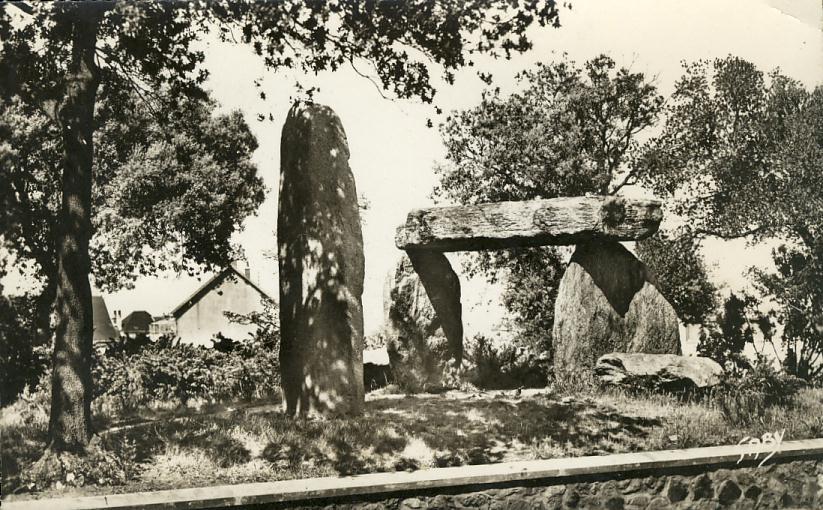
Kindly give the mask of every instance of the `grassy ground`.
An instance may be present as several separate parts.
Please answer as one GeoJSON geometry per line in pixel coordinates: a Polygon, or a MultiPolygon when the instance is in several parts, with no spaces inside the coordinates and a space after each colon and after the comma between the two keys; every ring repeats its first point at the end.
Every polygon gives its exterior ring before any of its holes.
{"type": "MultiPolygon", "coordinates": [[[[128,424],[108,422],[108,429],[102,432],[104,447],[129,458],[135,468],[128,473],[128,483],[112,487],[84,486],[11,497],[51,497],[70,494],[96,494],[352,474],[534,459],[604,454],[737,443],[741,438],[785,429],[785,440],[823,437],[823,389],[803,389],[792,408],[773,408],[749,426],[730,426],[711,404],[679,401],[673,397],[658,395],[630,395],[619,390],[574,397],[545,391],[461,393],[451,392],[440,395],[368,395],[365,415],[359,419],[291,420],[281,415],[276,404],[201,409],[200,414],[153,411],[152,421],[133,419],[128,424]]],[[[33,415],[18,419],[7,407],[0,420],[2,439],[4,493],[8,494],[19,486],[19,475],[38,458],[45,439],[46,416],[33,415]]]]}

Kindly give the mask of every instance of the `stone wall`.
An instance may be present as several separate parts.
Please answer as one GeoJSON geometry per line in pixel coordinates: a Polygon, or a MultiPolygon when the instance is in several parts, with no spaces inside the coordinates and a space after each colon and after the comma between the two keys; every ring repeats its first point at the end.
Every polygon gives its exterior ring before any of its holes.
{"type": "Polygon", "coordinates": [[[749,467],[739,468],[733,464],[708,470],[691,467],[652,472],[635,472],[625,477],[600,475],[590,479],[560,480],[520,482],[516,485],[508,484],[473,491],[471,487],[439,489],[435,492],[422,491],[414,494],[355,497],[333,501],[318,501],[309,506],[277,505],[257,506],[248,508],[305,508],[335,510],[351,509],[364,510],[392,509],[407,510],[462,508],[501,509],[658,509],[752,509],[793,508],[812,509],[823,508],[823,458],[818,460],[798,460],[786,462],[768,463],[761,468],[747,460],[749,467]]]}

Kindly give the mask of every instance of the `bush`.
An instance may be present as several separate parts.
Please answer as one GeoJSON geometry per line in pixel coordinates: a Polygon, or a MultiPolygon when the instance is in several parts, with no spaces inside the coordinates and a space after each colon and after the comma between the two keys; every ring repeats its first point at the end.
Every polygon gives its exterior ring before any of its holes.
{"type": "Polygon", "coordinates": [[[790,375],[779,372],[773,368],[769,361],[761,357],[749,369],[727,374],[722,383],[713,390],[712,399],[725,418],[730,422],[736,424],[749,424],[764,416],[766,409],[775,406],[788,406],[792,404],[797,393],[805,385],[802,380],[790,375]]]}
{"type": "Polygon", "coordinates": [[[714,322],[709,325],[708,332],[702,330],[697,348],[698,354],[712,359],[728,370],[735,371],[751,369],[751,365],[742,353],[746,345],[753,343],[754,331],[749,318],[755,308],[756,302],[753,297],[745,295],[741,298],[732,293],[723,304],[723,309],[714,322]]]}
{"type": "Polygon", "coordinates": [[[31,326],[29,322],[31,314],[31,299],[26,296],[11,298],[0,296],[0,405],[5,406],[11,404],[26,387],[33,388],[46,369],[49,361],[48,354],[49,350],[43,346],[34,346],[31,337],[31,326]]]}
{"type": "Polygon", "coordinates": [[[96,356],[94,367],[95,397],[112,404],[118,410],[127,410],[156,401],[172,401],[184,405],[192,400],[201,399],[211,402],[230,400],[239,397],[247,400],[268,397],[279,393],[279,366],[277,350],[261,342],[251,341],[233,347],[228,353],[199,346],[159,343],[147,345],[142,351],[131,354],[118,349],[106,351],[96,356]]]}
{"type": "Polygon", "coordinates": [[[81,487],[87,485],[122,485],[134,478],[140,469],[136,459],[136,444],[130,440],[107,440],[96,435],[83,454],[68,452],[55,453],[49,450],[27,471],[21,474],[19,482],[21,487],[31,491],[47,489],[53,487],[60,488],[64,486],[81,487]]]}
{"type": "Polygon", "coordinates": [[[527,349],[513,345],[494,346],[489,339],[481,335],[475,335],[469,350],[469,358],[475,367],[469,381],[476,386],[483,389],[510,389],[526,387],[546,387],[547,380],[548,360],[537,353],[531,352],[527,349]]]}

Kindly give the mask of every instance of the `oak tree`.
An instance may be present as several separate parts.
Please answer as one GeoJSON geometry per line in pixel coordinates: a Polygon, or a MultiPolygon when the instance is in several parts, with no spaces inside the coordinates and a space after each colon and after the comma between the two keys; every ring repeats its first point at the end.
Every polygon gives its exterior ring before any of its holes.
{"type": "MultiPolygon", "coordinates": [[[[441,180],[435,196],[466,204],[512,200],[526,200],[590,194],[617,194],[626,186],[637,184],[639,172],[635,162],[643,153],[639,137],[655,123],[664,101],[650,80],[641,73],[618,67],[610,57],[601,55],[580,65],[566,59],[544,64],[518,75],[523,90],[505,97],[497,90],[487,92],[477,107],[453,113],[440,130],[447,149],[446,162],[437,168],[441,180]]],[[[526,343],[539,350],[549,349],[554,316],[554,303],[563,268],[557,248],[532,248],[478,254],[470,268],[494,279],[498,270],[505,269],[508,274],[503,300],[526,343]]],[[[678,248],[688,248],[693,263],[684,268],[671,263],[671,244],[659,239],[642,244],[642,258],[653,260],[653,266],[670,285],[662,289],[681,315],[690,320],[703,315],[711,300],[702,259],[694,246],[681,244],[678,248]],[[700,287],[701,296],[690,296],[689,289],[693,284],[700,287]]]]}
{"type": "Polygon", "coordinates": [[[823,178],[823,85],[809,90],[800,83],[776,71],[766,74],[753,64],[738,57],[729,57],[687,64],[666,111],[666,121],[661,134],[650,141],[642,158],[642,181],[669,200],[675,213],[684,217],[690,235],[697,238],[713,236],[723,239],[745,238],[751,245],[768,239],[779,244],[773,255],[777,271],[752,270],[754,281],[764,296],[777,302],[781,321],[785,327],[782,341],[795,359],[796,372],[805,377],[819,376],[823,354],[822,329],[823,303],[820,299],[823,234],[823,178]]]}
{"type": "Polygon", "coordinates": [[[4,5],[0,25],[0,96],[5,101],[17,100],[45,115],[60,135],[55,149],[60,155],[60,205],[55,240],[56,310],[59,319],[55,339],[50,439],[52,449],[82,449],[92,435],[90,418],[91,380],[90,372],[92,327],[89,275],[92,268],[90,250],[93,234],[93,213],[96,107],[100,90],[127,88],[142,96],[165,89],[171,98],[204,99],[202,86],[207,76],[203,53],[193,44],[211,31],[223,39],[250,44],[270,70],[293,68],[313,72],[349,65],[366,75],[363,66],[373,69],[382,88],[391,90],[399,97],[418,97],[430,103],[435,91],[430,69],[441,68],[446,82],[453,82],[455,70],[471,64],[472,53],[508,55],[531,47],[525,30],[533,24],[558,24],[555,1],[474,0],[463,2],[412,1],[312,2],[290,0],[278,2],[90,2],[42,4],[13,3],[4,5]]]}

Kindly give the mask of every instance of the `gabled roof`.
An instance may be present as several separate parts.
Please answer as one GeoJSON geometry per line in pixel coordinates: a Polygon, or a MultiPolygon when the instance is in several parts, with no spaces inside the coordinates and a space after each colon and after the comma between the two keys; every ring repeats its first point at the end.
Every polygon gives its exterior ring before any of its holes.
{"type": "Polygon", "coordinates": [[[93,342],[103,341],[112,338],[116,338],[119,336],[111,321],[106,304],[102,296],[92,296],[93,342]]]}
{"type": "Polygon", "coordinates": [[[227,278],[233,276],[238,278],[253,288],[263,297],[273,302],[275,301],[265,292],[242,273],[232,266],[229,266],[219,273],[216,274],[172,311],[171,315],[176,319],[181,316],[201,299],[209,292],[215,288],[227,278]]]}

